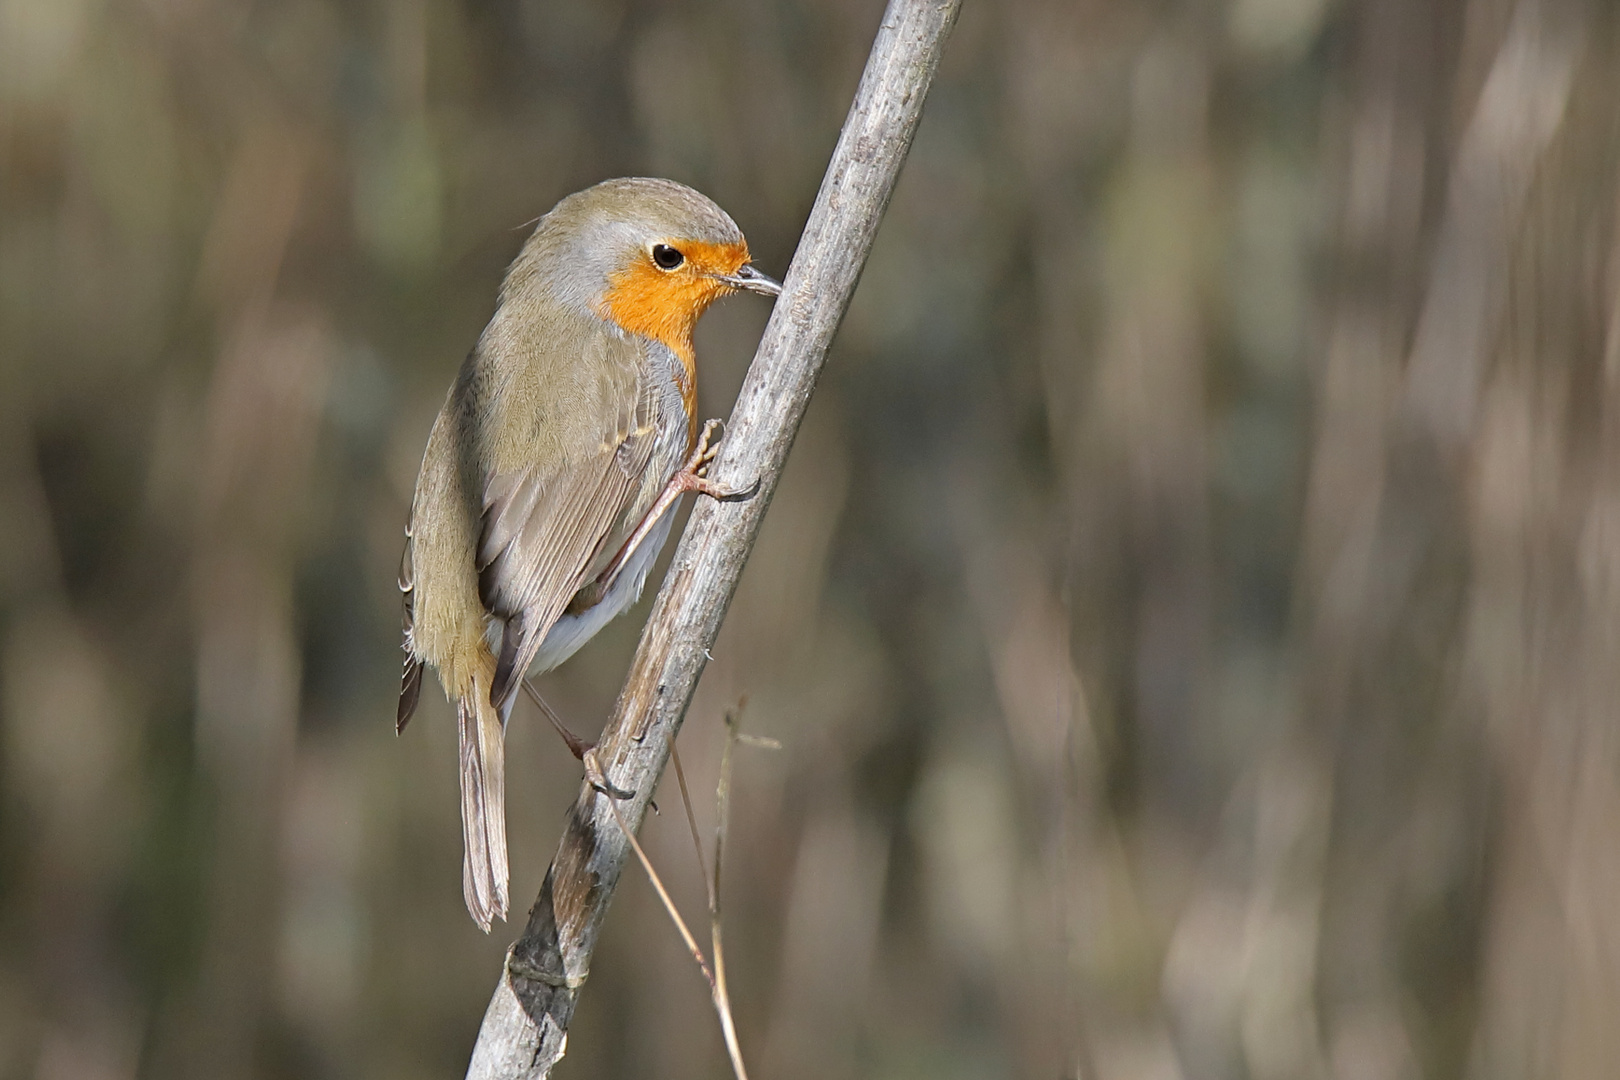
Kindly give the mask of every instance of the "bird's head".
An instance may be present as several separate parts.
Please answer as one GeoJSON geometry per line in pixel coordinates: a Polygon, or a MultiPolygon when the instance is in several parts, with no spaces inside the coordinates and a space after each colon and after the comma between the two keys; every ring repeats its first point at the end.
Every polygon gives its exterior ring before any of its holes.
{"type": "Polygon", "coordinates": [[[532,241],[555,257],[552,285],[562,295],[625,330],[662,342],[686,358],[691,354],[692,331],[698,319],[714,301],[741,289],[777,297],[781,285],[751,266],[748,244],[733,220],[711,200],[692,189],[668,180],[633,178],[606,181],[564,199],[542,221],[532,241]]]}

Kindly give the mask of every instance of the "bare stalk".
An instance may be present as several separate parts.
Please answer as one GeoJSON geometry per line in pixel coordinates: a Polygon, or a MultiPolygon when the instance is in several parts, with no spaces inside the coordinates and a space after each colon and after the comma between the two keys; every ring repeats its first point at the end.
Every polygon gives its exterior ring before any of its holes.
{"type": "Polygon", "coordinates": [[[728,827],[730,786],[733,750],[737,741],[740,718],[736,710],[728,710],[725,717],[726,731],[716,798],[717,816],[715,847],[709,891],[709,904],[713,966],[713,995],[725,1040],[738,1080],[747,1080],[729,1001],[722,940],[721,879],[724,847],[728,827]]]}
{"type": "Polygon", "coordinates": [[[467,1073],[470,1080],[540,1080],[565,1051],[567,1032],[606,912],[631,847],[626,838],[639,826],[782,471],[829,347],[856,284],[908,150],[960,0],[890,0],[853,103],[772,316],[741,390],[710,478],[720,485],[745,489],[758,482],[756,497],[739,503],[699,499],[646,625],[631,670],[596,752],[608,781],[634,795],[623,803],[623,829],[609,801],[584,784],[522,936],[514,943],[482,1024],[467,1073]]]}
{"type": "MultiPolygon", "coordinates": [[[[677,751],[671,750],[699,866],[707,889],[714,963],[711,969],[688,927],[636,836],[628,830],[614,799],[607,800],[609,807],[691,954],[708,983],[736,1079],[748,1080],[731,1010],[725,976],[720,898],[721,868],[729,815],[729,797],[733,747],[740,739],[740,710],[728,710],[725,716],[726,732],[717,795],[717,824],[714,868],[711,876],[705,862],[689,793],[677,751]]],[[[776,746],[773,740],[749,739],[759,745],[776,746]]],[[[591,756],[587,767],[594,773],[595,758],[591,756]]]]}
{"type": "MultiPolygon", "coordinates": [[[[701,876],[705,883],[706,889],[712,889],[711,879],[703,852],[700,838],[686,779],[677,747],[671,747],[671,758],[674,765],[683,805],[701,876]]],[[[713,903],[712,890],[709,897],[711,908],[713,903]]]]}
{"type": "MultiPolygon", "coordinates": [[[[720,895],[721,871],[729,814],[729,798],[733,748],[739,740],[740,717],[737,710],[728,710],[725,717],[726,733],[717,792],[717,825],[713,873],[709,872],[703,854],[687,785],[677,752],[672,749],[683,801],[699,865],[707,889],[713,963],[711,968],[635,835],[626,830],[625,835],[697,964],[710,985],[712,1001],[719,1019],[728,1054],[737,1080],[748,1080],[732,1013],[725,976],[720,895]]],[[[613,800],[609,800],[610,810],[623,830],[624,820],[613,800]]]]}
{"type": "MultiPolygon", "coordinates": [[[[613,799],[608,799],[608,805],[615,819],[624,829],[625,835],[676,928],[710,987],[712,996],[719,1000],[718,983],[696,941],[634,833],[624,827],[624,820],[613,799]]],[[[739,1080],[746,1079],[739,1070],[739,1080]]]]}

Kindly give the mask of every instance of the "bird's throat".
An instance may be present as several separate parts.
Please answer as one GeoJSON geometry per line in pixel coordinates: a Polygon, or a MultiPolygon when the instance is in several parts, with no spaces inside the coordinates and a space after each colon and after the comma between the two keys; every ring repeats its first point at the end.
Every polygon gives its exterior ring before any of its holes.
{"type": "Polygon", "coordinates": [[[697,321],[714,301],[734,290],[716,277],[734,274],[749,258],[746,244],[718,245],[683,242],[688,267],[678,273],[661,270],[648,261],[639,260],[609,277],[609,286],[599,301],[601,314],[625,331],[656,341],[667,347],[681,360],[685,378],[678,378],[689,421],[689,443],[696,439],[696,364],[693,335],[697,321]]]}

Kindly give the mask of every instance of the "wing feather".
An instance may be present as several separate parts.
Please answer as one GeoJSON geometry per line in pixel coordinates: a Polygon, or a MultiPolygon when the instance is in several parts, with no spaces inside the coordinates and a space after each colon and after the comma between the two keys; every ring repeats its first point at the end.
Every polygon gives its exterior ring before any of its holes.
{"type": "Polygon", "coordinates": [[[631,423],[565,467],[547,472],[533,465],[519,473],[493,476],[486,485],[483,524],[478,553],[480,595],[487,609],[508,624],[490,697],[504,711],[549,630],[604,557],[610,557],[634,526],[647,501],[644,475],[656,442],[656,426],[631,423]]]}
{"type": "Polygon", "coordinates": [[[403,617],[403,644],[404,656],[401,680],[401,688],[396,717],[396,732],[402,732],[416,709],[420,695],[423,661],[414,654],[411,640],[414,627],[414,591],[413,540],[411,524],[408,519],[405,532],[406,536],[398,578],[398,586],[402,595],[403,617]]]}

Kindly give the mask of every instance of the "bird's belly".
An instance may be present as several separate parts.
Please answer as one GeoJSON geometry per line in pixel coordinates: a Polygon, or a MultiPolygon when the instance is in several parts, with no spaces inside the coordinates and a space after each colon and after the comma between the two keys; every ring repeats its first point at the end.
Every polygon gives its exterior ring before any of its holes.
{"type": "Polygon", "coordinates": [[[647,576],[666,541],[675,513],[673,507],[656,524],[645,540],[625,564],[613,586],[596,605],[577,614],[564,614],[555,622],[543,641],[530,670],[537,673],[549,671],[566,661],[611,620],[637,601],[643,590],[647,576]]]}

